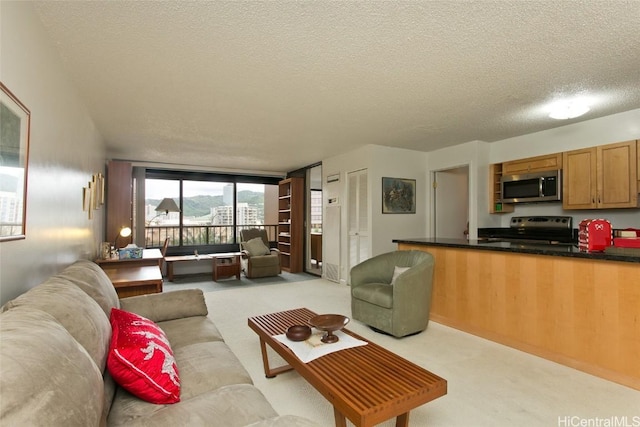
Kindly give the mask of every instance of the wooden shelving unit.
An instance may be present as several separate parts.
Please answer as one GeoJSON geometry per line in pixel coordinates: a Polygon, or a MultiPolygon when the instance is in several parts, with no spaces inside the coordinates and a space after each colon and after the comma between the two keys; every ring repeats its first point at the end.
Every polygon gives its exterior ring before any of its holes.
{"type": "Polygon", "coordinates": [[[514,212],[514,204],[506,204],[501,201],[502,197],[500,181],[503,173],[503,164],[501,163],[490,165],[490,187],[491,191],[489,212],[493,214],[496,213],[509,213],[514,212]]]}
{"type": "MultiPolygon", "coordinates": [[[[106,181],[106,216],[105,241],[114,243],[122,227],[128,227],[133,228],[133,211],[132,207],[133,191],[132,164],[128,162],[114,161],[109,161],[107,166],[106,181]]],[[[118,246],[122,247],[132,242],[131,237],[118,239],[118,246]]]]}
{"type": "Polygon", "coordinates": [[[303,225],[304,213],[304,180],[301,178],[289,178],[279,182],[278,229],[278,248],[281,254],[281,265],[283,270],[294,273],[303,271],[303,264],[304,256],[303,241],[304,229],[303,225]]]}

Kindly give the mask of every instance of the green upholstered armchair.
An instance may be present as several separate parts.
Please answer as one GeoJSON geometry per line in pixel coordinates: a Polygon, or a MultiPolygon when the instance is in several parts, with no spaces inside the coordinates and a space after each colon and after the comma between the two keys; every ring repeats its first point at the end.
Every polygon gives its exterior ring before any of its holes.
{"type": "Polygon", "coordinates": [[[429,319],[434,263],[434,259],[431,254],[421,251],[395,251],[376,256],[362,262],[351,269],[350,276],[352,318],[393,336],[400,337],[420,332],[426,329],[429,319]],[[399,267],[395,277],[393,272],[399,267]]]}
{"type": "Polygon", "coordinates": [[[274,248],[269,248],[269,244],[267,235],[265,229],[249,229],[240,231],[240,247],[242,255],[242,263],[243,269],[247,278],[255,278],[272,276],[276,276],[281,273],[280,252],[274,248]]]}

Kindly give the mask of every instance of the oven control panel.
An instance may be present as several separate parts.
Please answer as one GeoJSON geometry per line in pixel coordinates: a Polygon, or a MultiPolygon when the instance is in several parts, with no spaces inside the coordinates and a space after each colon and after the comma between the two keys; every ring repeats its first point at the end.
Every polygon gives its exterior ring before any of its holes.
{"type": "Polygon", "coordinates": [[[526,216],[524,217],[512,217],[510,221],[510,228],[549,228],[572,229],[572,217],[568,216],[526,216]]]}

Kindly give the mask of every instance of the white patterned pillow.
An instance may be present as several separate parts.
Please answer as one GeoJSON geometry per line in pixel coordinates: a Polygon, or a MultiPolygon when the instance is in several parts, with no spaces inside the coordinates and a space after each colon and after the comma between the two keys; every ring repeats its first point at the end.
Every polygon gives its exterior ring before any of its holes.
{"type": "Polygon", "coordinates": [[[394,272],[392,278],[391,285],[394,285],[396,280],[401,274],[410,269],[410,267],[401,267],[395,266],[394,268],[394,272]]]}

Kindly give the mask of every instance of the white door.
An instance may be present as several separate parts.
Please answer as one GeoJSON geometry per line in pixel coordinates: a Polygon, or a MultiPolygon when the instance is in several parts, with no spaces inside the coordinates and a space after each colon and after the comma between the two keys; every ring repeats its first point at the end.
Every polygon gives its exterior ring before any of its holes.
{"type": "Polygon", "coordinates": [[[468,200],[469,194],[468,182],[469,178],[469,170],[468,166],[465,166],[434,172],[434,213],[433,217],[435,221],[434,237],[439,238],[465,239],[465,231],[468,227],[469,215],[469,204],[468,200]]]}
{"type": "Polygon", "coordinates": [[[369,215],[368,198],[368,171],[365,169],[348,173],[348,192],[347,196],[348,204],[348,255],[349,259],[348,274],[350,274],[351,268],[370,257],[369,215]]]}

